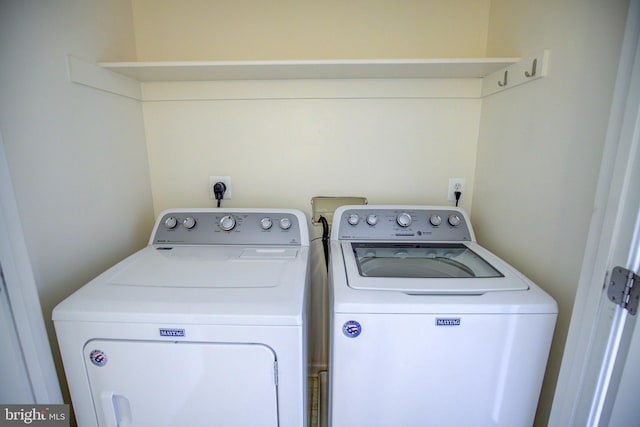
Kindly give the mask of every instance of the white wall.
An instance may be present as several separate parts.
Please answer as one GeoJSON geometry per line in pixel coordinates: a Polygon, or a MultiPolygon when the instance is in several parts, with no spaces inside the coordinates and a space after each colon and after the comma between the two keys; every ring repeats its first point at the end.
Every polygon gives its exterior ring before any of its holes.
{"type": "Polygon", "coordinates": [[[570,319],[590,222],[625,20],[628,1],[567,0],[559,1],[492,0],[489,32],[488,55],[495,56],[516,52],[526,55],[543,48],[551,48],[550,77],[484,98],[483,103],[478,148],[472,219],[480,242],[506,259],[554,296],[558,302],[560,313],[537,418],[536,425],[546,425],[570,319]]]}
{"type": "Polygon", "coordinates": [[[145,244],[153,222],[149,175],[141,107],[137,101],[70,83],[67,74],[66,55],[71,54],[89,61],[103,58],[134,59],[135,53],[130,1],[126,0],[91,0],[21,1],[1,0],[0,8],[0,126],[29,254],[49,331],[49,338],[55,349],[55,339],[50,319],[53,306],[107,267],[145,244]]]}

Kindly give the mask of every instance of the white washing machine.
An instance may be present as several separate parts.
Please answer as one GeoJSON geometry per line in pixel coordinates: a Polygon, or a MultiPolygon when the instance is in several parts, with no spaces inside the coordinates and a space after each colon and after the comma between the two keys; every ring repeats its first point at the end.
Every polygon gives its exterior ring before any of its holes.
{"type": "Polygon", "coordinates": [[[336,210],[331,231],[330,298],[331,310],[329,384],[329,421],[333,427],[412,426],[454,427],[467,426],[530,427],[533,422],[557,315],[557,305],[551,297],[512,267],[477,244],[467,215],[459,208],[410,206],[345,206],[336,210]]]}
{"type": "Polygon", "coordinates": [[[298,427],[307,425],[307,337],[309,242],[306,218],[299,210],[192,209],[164,211],[157,220],[148,246],[117,264],[74,293],[55,308],[53,318],[76,416],[80,426],[263,426],[298,427]]]}

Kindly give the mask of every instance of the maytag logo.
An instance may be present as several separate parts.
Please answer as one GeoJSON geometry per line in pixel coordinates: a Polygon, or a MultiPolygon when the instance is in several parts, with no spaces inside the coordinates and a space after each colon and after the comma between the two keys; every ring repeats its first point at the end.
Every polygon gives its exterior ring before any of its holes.
{"type": "Polygon", "coordinates": [[[160,336],[169,337],[184,337],[185,335],[185,330],[183,329],[162,329],[162,328],[158,331],[160,331],[160,336]]]}
{"type": "Polygon", "coordinates": [[[460,326],[461,322],[461,318],[436,318],[436,326],[460,326]]]}

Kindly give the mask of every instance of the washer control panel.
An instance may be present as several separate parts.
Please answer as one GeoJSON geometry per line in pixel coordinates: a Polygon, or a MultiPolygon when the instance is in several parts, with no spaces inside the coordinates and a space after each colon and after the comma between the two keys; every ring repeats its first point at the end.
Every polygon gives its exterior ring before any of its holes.
{"type": "Polygon", "coordinates": [[[228,245],[232,244],[251,245],[302,245],[308,233],[305,221],[300,219],[305,217],[301,212],[290,210],[259,211],[242,209],[231,211],[216,209],[209,210],[201,209],[189,211],[172,210],[163,212],[157,221],[153,232],[152,243],[160,245],[174,245],[178,244],[195,245],[228,245]]]}
{"type": "Polygon", "coordinates": [[[412,241],[470,241],[474,240],[471,226],[465,213],[461,209],[448,207],[419,207],[413,206],[401,207],[363,206],[341,207],[334,217],[333,227],[337,227],[338,233],[337,238],[343,240],[389,240],[412,241]]]}

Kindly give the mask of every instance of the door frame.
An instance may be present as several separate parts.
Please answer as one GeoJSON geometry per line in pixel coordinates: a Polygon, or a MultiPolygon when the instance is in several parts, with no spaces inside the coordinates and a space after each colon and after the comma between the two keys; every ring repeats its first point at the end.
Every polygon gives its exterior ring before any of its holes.
{"type": "Polygon", "coordinates": [[[0,262],[2,266],[7,294],[14,318],[17,336],[21,346],[31,387],[34,397],[34,402],[23,402],[39,404],[62,404],[63,400],[43,317],[38,291],[26,245],[6,155],[1,130],[0,133],[0,262]]]}
{"type": "Polygon", "coordinates": [[[617,388],[625,362],[636,319],[608,300],[606,287],[611,270],[617,265],[630,269],[637,268],[633,261],[640,250],[639,212],[640,186],[638,178],[640,157],[640,1],[631,0],[629,7],[598,182],[590,228],[567,340],[548,426],[591,426],[606,425],[616,398],[617,388]]]}

